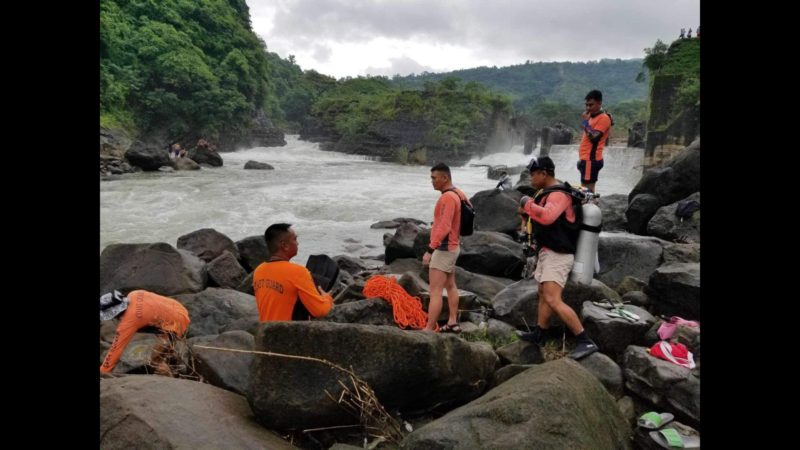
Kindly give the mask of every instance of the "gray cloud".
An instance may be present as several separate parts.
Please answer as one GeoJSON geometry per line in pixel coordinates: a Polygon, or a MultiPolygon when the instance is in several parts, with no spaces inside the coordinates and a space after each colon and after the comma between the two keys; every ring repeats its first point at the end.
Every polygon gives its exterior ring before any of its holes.
{"type": "Polygon", "coordinates": [[[390,67],[368,67],[363,71],[367,74],[374,75],[382,75],[391,77],[398,73],[402,76],[413,74],[419,74],[423,72],[433,72],[433,69],[429,66],[422,65],[413,59],[405,55],[403,55],[398,58],[390,58],[390,67]]]}
{"type": "Polygon", "coordinates": [[[275,20],[274,34],[313,38],[320,38],[348,42],[366,41],[379,36],[403,39],[416,36],[440,35],[442,33],[449,34],[452,21],[448,20],[444,3],[428,5],[425,1],[415,0],[403,2],[390,2],[366,0],[280,0],[275,20]]]}
{"type": "Polygon", "coordinates": [[[329,46],[323,45],[315,45],[314,48],[313,56],[317,61],[322,62],[328,62],[332,54],[332,50],[329,46]]]}
{"type": "MultiPolygon", "coordinates": [[[[497,66],[522,63],[526,60],[539,61],[563,60],[580,61],[608,58],[638,58],[644,56],[643,49],[652,46],[657,38],[667,42],[677,38],[680,28],[696,28],[699,23],[699,0],[620,0],[601,2],[594,0],[466,0],[456,1],[422,0],[388,1],[372,0],[248,0],[253,16],[264,10],[261,1],[275,8],[273,28],[264,38],[269,46],[271,40],[280,40],[281,46],[290,52],[315,51],[313,47],[321,41],[335,49],[337,44],[368,43],[380,38],[466,48],[474,58],[450,69],[474,67],[477,61],[490,61],[497,66]]],[[[376,61],[365,61],[367,70],[382,70],[376,61]]],[[[405,58],[418,64],[420,57],[406,53],[405,58]]],[[[320,58],[331,57],[330,53],[320,52],[320,58]]],[[[397,68],[404,67],[398,57],[397,68]]]]}

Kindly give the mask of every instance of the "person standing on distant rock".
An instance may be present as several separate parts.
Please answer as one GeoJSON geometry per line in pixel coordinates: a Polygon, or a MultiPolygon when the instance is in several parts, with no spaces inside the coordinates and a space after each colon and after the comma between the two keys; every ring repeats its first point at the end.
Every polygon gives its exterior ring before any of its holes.
{"type": "Polygon", "coordinates": [[[210,143],[205,139],[204,138],[200,138],[196,144],[196,148],[201,149],[205,149],[211,151],[216,151],[216,146],[210,143]]]}
{"type": "Polygon", "coordinates": [[[291,262],[291,258],[297,255],[299,247],[296,234],[289,223],[275,223],[265,230],[264,236],[271,258],[257,267],[253,274],[253,285],[260,322],[279,321],[288,321],[305,316],[322,317],[327,315],[333,306],[333,297],[320,286],[316,287],[309,269],[291,262]]]}
{"type": "Polygon", "coordinates": [[[450,168],[445,163],[437,163],[431,170],[430,178],[434,189],[442,193],[434,207],[434,219],[428,248],[422,259],[422,264],[429,267],[430,299],[428,309],[428,322],[425,330],[432,331],[436,330],[438,318],[443,306],[443,289],[447,289],[449,315],[447,323],[438,330],[441,332],[460,333],[461,329],[458,323],[459,292],[455,280],[456,261],[460,252],[461,212],[461,200],[467,200],[465,193],[452,185],[450,168]]]}
{"type": "Polygon", "coordinates": [[[110,320],[122,314],[116,332],[114,340],[100,368],[100,373],[110,373],[118,362],[128,344],[139,329],[149,326],[154,326],[163,331],[161,338],[166,343],[172,343],[177,339],[182,339],[188,329],[190,322],[189,314],[186,308],[176,300],[143,290],[134,290],[124,297],[119,291],[115,290],[100,297],[100,320],[110,320]]]}
{"type": "Polygon", "coordinates": [[[689,28],[687,36],[687,38],[691,39],[692,37],[692,30],[693,29],[689,28]]]}
{"type": "Polygon", "coordinates": [[[579,146],[579,160],[576,166],[580,173],[581,185],[594,192],[599,172],[604,165],[603,156],[603,151],[610,134],[612,123],[611,117],[602,108],[603,97],[600,90],[592,90],[585,96],[585,110],[581,116],[582,137],[579,146]]]}
{"type": "Polygon", "coordinates": [[[171,159],[177,159],[179,156],[182,150],[180,144],[176,142],[176,143],[172,144],[170,148],[170,153],[171,159]]]}
{"type": "Polygon", "coordinates": [[[681,39],[685,38],[685,28],[681,28],[679,38],[681,39]]]}
{"type": "Polygon", "coordinates": [[[521,339],[543,346],[546,340],[550,319],[553,314],[560,318],[577,338],[577,347],[568,355],[575,360],[580,359],[598,350],[596,344],[589,338],[576,313],[562,298],[562,293],[573,265],[580,228],[581,218],[576,211],[571,196],[562,190],[569,188],[555,178],[555,166],[551,158],[544,156],[531,160],[528,166],[532,187],[538,190],[534,198],[524,195],[520,200],[520,204],[532,221],[537,257],[536,267],[533,271],[533,277],[538,283],[538,304],[537,325],[528,333],[517,332],[521,339]]]}

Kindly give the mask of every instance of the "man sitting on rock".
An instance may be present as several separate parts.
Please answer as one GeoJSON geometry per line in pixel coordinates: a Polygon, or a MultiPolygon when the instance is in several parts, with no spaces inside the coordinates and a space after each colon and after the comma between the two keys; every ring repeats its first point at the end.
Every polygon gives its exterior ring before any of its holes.
{"type": "Polygon", "coordinates": [[[266,228],[264,236],[271,256],[268,261],[260,264],[253,273],[253,284],[260,322],[306,319],[310,316],[323,317],[327,315],[333,306],[333,297],[320,286],[316,287],[310,271],[306,267],[290,262],[291,258],[297,255],[299,247],[296,234],[289,223],[277,223],[266,228]]]}

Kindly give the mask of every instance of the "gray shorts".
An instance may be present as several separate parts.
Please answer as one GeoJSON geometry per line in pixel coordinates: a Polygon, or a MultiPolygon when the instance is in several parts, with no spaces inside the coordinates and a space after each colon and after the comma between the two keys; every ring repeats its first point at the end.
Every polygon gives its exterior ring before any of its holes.
{"type": "Polygon", "coordinates": [[[574,254],[564,254],[555,252],[547,248],[542,248],[539,252],[538,259],[538,263],[534,272],[534,278],[540,283],[547,281],[552,281],[557,283],[563,288],[565,285],[572,268],[574,261],[574,254]]]}
{"type": "Polygon", "coordinates": [[[430,263],[430,267],[446,273],[454,273],[458,256],[460,253],[460,246],[453,251],[435,250],[431,257],[430,263]]]}

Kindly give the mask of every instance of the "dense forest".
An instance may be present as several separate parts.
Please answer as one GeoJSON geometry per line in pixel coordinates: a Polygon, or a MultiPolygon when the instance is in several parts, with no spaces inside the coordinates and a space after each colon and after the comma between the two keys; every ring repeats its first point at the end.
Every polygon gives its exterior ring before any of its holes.
{"type": "Polygon", "coordinates": [[[603,59],[599,61],[579,62],[532,62],[504,67],[481,67],[442,73],[424,73],[402,77],[396,75],[392,80],[394,85],[405,88],[419,88],[427,81],[456,77],[466,82],[477,82],[510,98],[515,114],[523,114],[529,117],[534,126],[539,127],[560,122],[577,128],[577,119],[582,111],[585,93],[593,89],[602,90],[604,97],[604,107],[613,113],[616,129],[627,129],[635,120],[645,120],[648,88],[645,75],[641,75],[642,60],[603,59]]]}
{"type": "MultiPolygon", "coordinates": [[[[662,40],[657,40],[653,47],[644,49],[646,56],[643,62],[643,66],[649,75],[651,89],[655,78],[659,76],[678,76],[681,80],[678,86],[674,101],[672,105],[672,114],[677,115],[684,109],[698,103],[700,99],[700,39],[677,39],[668,46],[662,40]]],[[[640,74],[638,80],[643,81],[645,73],[644,69],[640,74]]]]}
{"type": "Polygon", "coordinates": [[[268,51],[265,43],[251,29],[249,10],[244,0],[170,0],[148,1],[100,0],[100,96],[101,126],[122,127],[137,134],[163,130],[173,137],[188,133],[214,135],[246,126],[260,109],[278,125],[289,125],[302,119],[318,94],[335,84],[334,79],[313,71],[302,71],[292,58],[283,59],[268,51]]]}
{"type": "Polygon", "coordinates": [[[511,115],[510,99],[489,90],[479,83],[464,83],[456,78],[447,78],[439,82],[427,81],[421,90],[400,90],[392,86],[386,77],[360,77],[341,81],[335,88],[325,92],[313,106],[312,115],[320,119],[324,126],[335,131],[339,136],[349,140],[365,137],[379,125],[389,123],[424,124],[425,134],[420,140],[419,145],[455,149],[462,147],[477,133],[485,134],[486,125],[498,114],[511,115]]]}
{"type": "MultiPolygon", "coordinates": [[[[213,136],[245,129],[260,110],[277,126],[289,132],[297,132],[308,119],[317,119],[341,136],[362,136],[373,124],[398,119],[426,122],[431,134],[426,139],[437,145],[457,145],[469,137],[469,130],[499,111],[515,115],[525,114],[536,128],[560,122],[574,127],[582,109],[584,93],[596,88],[604,92],[606,108],[613,113],[618,129],[624,129],[635,120],[645,119],[647,83],[634,81],[642,68],[642,60],[604,60],[588,62],[530,63],[500,68],[486,67],[436,74],[426,73],[404,77],[361,77],[336,80],[313,70],[302,70],[291,55],[285,59],[268,50],[267,44],[252,31],[248,5],[242,0],[100,0],[100,125],[123,128],[136,135],[164,132],[171,138],[189,134],[213,136]]],[[[689,81],[684,90],[690,96],[694,87],[689,81]]]]}

